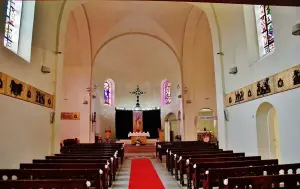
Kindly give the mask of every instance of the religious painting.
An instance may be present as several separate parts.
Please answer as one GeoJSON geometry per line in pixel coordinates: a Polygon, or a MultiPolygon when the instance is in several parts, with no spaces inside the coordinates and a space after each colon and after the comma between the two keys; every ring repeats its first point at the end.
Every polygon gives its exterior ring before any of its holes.
{"type": "Polygon", "coordinates": [[[30,102],[35,103],[35,98],[34,94],[36,94],[36,90],[38,90],[34,87],[30,86],[28,86],[26,94],[26,101],[30,102]]]}
{"type": "Polygon", "coordinates": [[[235,91],[235,98],[234,103],[240,103],[244,101],[245,99],[245,91],[244,93],[243,89],[242,89],[235,91]]]}
{"type": "Polygon", "coordinates": [[[163,104],[166,105],[170,104],[172,99],[171,98],[171,83],[167,80],[166,79],[163,83],[163,104]]]}
{"type": "Polygon", "coordinates": [[[107,105],[111,105],[112,103],[112,85],[110,81],[108,80],[104,82],[104,104],[107,105]]]}
{"type": "Polygon", "coordinates": [[[289,72],[291,71],[287,70],[285,71],[284,71],[280,73],[274,75],[274,84],[275,92],[277,93],[285,91],[289,89],[289,87],[292,83],[292,79],[289,80],[288,78],[289,76],[289,72]]]}
{"type": "Polygon", "coordinates": [[[289,74],[289,76],[288,77],[291,82],[291,84],[290,89],[291,89],[295,88],[300,87],[300,65],[299,65],[297,66],[296,66],[290,69],[289,74]]]}
{"type": "Polygon", "coordinates": [[[61,120],[80,120],[80,112],[61,112],[61,120]]]}
{"type": "Polygon", "coordinates": [[[0,94],[4,94],[6,89],[6,80],[7,76],[3,73],[0,72],[0,94]]]}
{"type": "Polygon", "coordinates": [[[234,99],[234,94],[236,93],[232,92],[226,95],[226,100],[225,105],[227,106],[231,106],[235,104],[234,99]]]}
{"type": "Polygon", "coordinates": [[[49,108],[53,108],[54,105],[53,100],[53,96],[47,93],[45,93],[45,106],[49,108]]]}
{"type": "Polygon", "coordinates": [[[252,85],[252,89],[254,96],[253,98],[261,98],[261,97],[270,95],[274,93],[274,87],[273,76],[269,76],[271,77],[268,77],[255,83],[252,85]]]}
{"type": "Polygon", "coordinates": [[[245,102],[249,102],[247,101],[253,100],[253,96],[252,92],[253,94],[252,89],[252,85],[247,85],[249,86],[244,87],[238,91],[240,91],[240,96],[241,100],[240,98],[240,103],[245,102]]]}
{"type": "Polygon", "coordinates": [[[7,76],[6,79],[6,94],[9,96],[20,99],[25,100],[26,100],[27,87],[28,85],[23,82],[20,81],[16,79],[9,76],[7,76]]]}
{"type": "Polygon", "coordinates": [[[257,27],[258,40],[259,48],[260,55],[261,57],[271,52],[275,49],[274,40],[274,30],[272,21],[271,10],[269,5],[256,5],[255,7],[255,11],[257,27]]]}
{"type": "Polygon", "coordinates": [[[143,130],[143,112],[141,111],[133,111],[133,132],[142,132],[143,130]]]}
{"type": "Polygon", "coordinates": [[[46,105],[46,101],[45,97],[46,93],[45,92],[40,90],[36,90],[35,95],[34,93],[35,103],[36,103],[40,105],[44,105],[44,106],[46,105]]]}

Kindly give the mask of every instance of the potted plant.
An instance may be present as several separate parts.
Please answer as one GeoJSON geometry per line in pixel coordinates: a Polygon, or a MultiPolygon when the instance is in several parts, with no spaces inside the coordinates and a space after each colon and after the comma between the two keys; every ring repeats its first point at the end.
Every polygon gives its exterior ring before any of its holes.
{"type": "Polygon", "coordinates": [[[177,141],[181,141],[181,135],[176,135],[175,138],[177,141]]]}

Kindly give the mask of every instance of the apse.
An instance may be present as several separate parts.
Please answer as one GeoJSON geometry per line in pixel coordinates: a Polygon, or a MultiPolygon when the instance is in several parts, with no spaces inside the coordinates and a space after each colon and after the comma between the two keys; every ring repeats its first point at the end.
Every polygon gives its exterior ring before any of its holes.
{"type": "Polygon", "coordinates": [[[163,41],[147,35],[139,34],[131,34],[118,37],[106,44],[98,53],[93,68],[93,83],[96,87],[96,98],[93,102],[94,109],[99,117],[100,126],[98,132],[103,133],[103,131],[109,127],[113,130],[115,118],[115,108],[134,109],[136,106],[136,95],[132,93],[138,87],[144,93],[139,96],[140,109],[146,109],[161,108],[162,115],[166,114],[171,111],[177,112],[180,108],[180,98],[177,96],[181,93],[177,87],[181,81],[179,64],[176,57],[173,52],[163,41]],[[170,88],[171,92],[170,102],[167,104],[161,104],[161,97],[164,90],[161,86],[162,81],[168,80],[171,86],[176,86],[170,88]],[[108,79],[114,83],[114,90],[110,94],[114,100],[114,104],[108,105],[104,97],[106,84],[105,83],[108,79]]]}

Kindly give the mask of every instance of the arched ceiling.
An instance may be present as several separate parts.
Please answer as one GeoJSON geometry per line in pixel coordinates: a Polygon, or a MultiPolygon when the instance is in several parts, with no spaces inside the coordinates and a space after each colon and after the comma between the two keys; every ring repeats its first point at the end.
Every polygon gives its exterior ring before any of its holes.
{"type": "MultiPolygon", "coordinates": [[[[182,3],[154,2],[115,2],[91,1],[83,4],[83,5],[89,25],[92,50],[92,56],[95,57],[98,50],[107,40],[123,33],[137,32],[142,33],[146,33],[157,37],[169,44],[176,52],[177,56],[181,57],[185,25],[189,14],[193,7],[193,5],[182,3]]],[[[73,12],[79,11],[79,7],[78,10],[74,9],[73,12]]]]}

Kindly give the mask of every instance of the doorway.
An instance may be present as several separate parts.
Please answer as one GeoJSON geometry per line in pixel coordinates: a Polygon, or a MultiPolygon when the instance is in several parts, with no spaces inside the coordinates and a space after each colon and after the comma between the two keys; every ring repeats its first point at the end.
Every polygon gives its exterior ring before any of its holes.
{"type": "Polygon", "coordinates": [[[171,142],[175,141],[175,137],[177,136],[179,132],[178,127],[176,116],[174,113],[170,113],[166,116],[165,121],[165,139],[166,137],[165,141],[169,141],[171,142]]]}
{"type": "Polygon", "coordinates": [[[278,134],[278,117],[277,112],[273,105],[269,103],[265,102],[259,106],[259,107],[256,113],[256,122],[257,136],[258,154],[264,159],[279,159],[280,157],[279,132],[278,134]]]}

